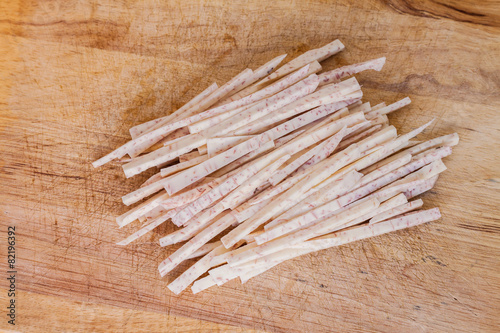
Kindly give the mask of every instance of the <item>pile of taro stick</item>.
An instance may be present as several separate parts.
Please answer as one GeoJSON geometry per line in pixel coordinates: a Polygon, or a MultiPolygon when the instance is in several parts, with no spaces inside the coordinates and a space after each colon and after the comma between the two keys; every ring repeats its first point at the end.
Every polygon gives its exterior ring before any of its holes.
{"type": "Polygon", "coordinates": [[[431,124],[425,124],[408,133],[398,135],[395,127],[389,124],[387,114],[411,103],[408,97],[389,105],[382,103],[374,106],[362,101],[363,94],[354,74],[367,70],[381,71],[386,58],[376,59],[323,72],[319,62],[343,50],[345,45],[336,40],[329,44],[307,52],[279,67],[286,55],[278,56],[255,70],[246,69],[221,87],[214,83],[182,107],[169,115],[130,128],[131,140],[92,164],[97,167],[113,160],[120,161],[127,178],[156,167],[160,170],[136,190],[122,197],[125,206],[137,205],[116,219],[120,228],[138,219],[144,225],[118,245],[126,245],[135,241],[165,222],[172,223],[180,228],[160,239],[160,247],[183,242],[181,247],[159,264],[160,275],[165,276],[186,259],[200,259],[169,284],[168,288],[177,295],[194,282],[191,288],[194,293],[239,277],[243,283],[286,260],[313,252],[433,221],[440,218],[439,208],[419,210],[423,204],[421,199],[411,200],[416,196],[431,189],[446,168],[442,161],[459,141],[456,133],[421,142],[413,139],[431,124]]]}

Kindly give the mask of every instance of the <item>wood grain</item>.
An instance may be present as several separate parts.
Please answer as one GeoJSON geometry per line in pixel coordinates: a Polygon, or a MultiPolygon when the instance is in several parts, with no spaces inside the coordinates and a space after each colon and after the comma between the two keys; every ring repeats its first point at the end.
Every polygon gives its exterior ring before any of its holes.
{"type": "MultiPolygon", "coordinates": [[[[102,311],[116,305],[139,319],[147,310],[274,332],[374,331],[437,331],[492,332],[500,326],[500,246],[499,171],[500,43],[497,2],[456,2],[367,1],[351,4],[347,1],[245,2],[205,1],[92,1],[13,1],[0,3],[0,220],[2,231],[15,224],[18,231],[18,286],[22,303],[45,294],[61,307],[69,300],[103,305],[85,305],[102,311]],[[142,243],[123,248],[113,245],[135,227],[118,229],[113,219],[126,210],[119,200],[151,174],[145,174],[126,181],[117,164],[94,170],[89,163],[127,140],[130,126],[170,112],[215,81],[222,83],[248,66],[253,68],[286,51],[291,58],[311,48],[320,46],[339,37],[348,49],[323,64],[326,69],[386,55],[387,63],[382,72],[359,74],[367,100],[375,103],[411,96],[413,104],[390,118],[403,133],[436,116],[437,120],[422,138],[458,131],[462,142],[445,162],[449,170],[440,178],[436,188],[423,196],[426,206],[439,206],[444,217],[438,222],[306,256],[285,263],[241,286],[237,280],[197,295],[172,295],[165,286],[190,264],[185,264],[162,280],[155,267],[174,248],[160,249],[156,240],[173,228],[166,224],[142,243]]],[[[62,316],[46,322],[48,332],[73,323],[67,315],[62,316]]],[[[26,316],[26,328],[33,327],[35,311],[26,316]]],[[[0,237],[1,256],[5,259],[6,237],[0,237]]],[[[0,271],[6,271],[6,260],[0,260],[0,271]]],[[[0,287],[5,288],[7,281],[1,278],[0,287]]],[[[8,328],[5,322],[0,319],[0,328],[8,328]]]]}
{"type": "MultiPolygon", "coordinates": [[[[18,296],[24,301],[19,305],[18,310],[22,317],[19,323],[24,333],[48,331],[48,327],[53,332],[129,332],[137,333],[156,332],[172,333],[177,332],[188,332],[205,333],[218,332],[222,333],[231,332],[258,332],[253,330],[243,329],[231,326],[194,319],[169,315],[155,312],[150,312],[70,300],[59,297],[49,296],[26,292],[20,292],[18,296]]],[[[0,293],[0,300],[3,304],[9,301],[7,297],[7,291],[2,289],[0,293]]]]}

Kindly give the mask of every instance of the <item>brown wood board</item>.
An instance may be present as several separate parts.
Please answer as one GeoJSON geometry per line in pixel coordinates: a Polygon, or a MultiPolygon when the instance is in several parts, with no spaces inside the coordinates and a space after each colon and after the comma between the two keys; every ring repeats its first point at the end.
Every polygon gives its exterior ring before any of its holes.
{"type": "MultiPolygon", "coordinates": [[[[445,5],[432,2],[366,1],[361,3],[316,1],[276,2],[175,1],[161,2],[147,0],[142,2],[12,1],[0,4],[0,220],[3,231],[15,224],[17,233],[18,289],[61,299],[122,307],[138,311],[152,311],[256,329],[281,332],[328,331],[416,331],[492,331],[499,326],[500,296],[499,148],[500,67],[499,6],[493,2],[484,3],[449,1],[445,5]],[[188,291],[176,297],[165,286],[193,262],[186,263],[163,279],[159,278],[156,265],[175,249],[158,247],[157,239],[174,228],[164,225],[138,244],[122,247],[113,244],[128,235],[133,228],[118,229],[114,218],[127,210],[120,199],[153,173],[149,172],[126,180],[117,162],[95,170],[90,163],[128,140],[129,127],[173,111],[213,82],[223,83],[246,67],[255,68],[279,54],[288,53],[290,59],[311,48],[322,46],[338,37],[347,46],[345,51],[323,63],[325,69],[384,56],[388,59],[383,71],[358,74],[367,100],[375,104],[410,96],[414,103],[390,116],[391,121],[403,134],[435,117],[436,121],[420,138],[458,132],[462,141],[445,161],[448,168],[431,192],[423,195],[426,207],[440,207],[443,218],[437,222],[298,258],[280,265],[243,285],[236,280],[194,296],[188,291]]],[[[6,252],[6,237],[0,237],[1,254],[6,252]]],[[[6,260],[0,260],[0,271],[6,271],[6,260]]],[[[67,330],[84,330],[88,327],[68,326],[67,330]]],[[[2,319],[0,328],[13,329],[2,319]]],[[[6,279],[0,279],[2,288],[7,288],[6,279]]]]}

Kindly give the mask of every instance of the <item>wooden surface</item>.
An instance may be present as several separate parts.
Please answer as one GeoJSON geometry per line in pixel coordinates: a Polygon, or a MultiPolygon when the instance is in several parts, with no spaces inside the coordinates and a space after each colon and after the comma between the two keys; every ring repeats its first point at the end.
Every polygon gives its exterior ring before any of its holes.
{"type": "MultiPolygon", "coordinates": [[[[179,332],[186,333],[209,333],[218,332],[223,333],[246,332],[259,332],[257,331],[195,319],[170,315],[163,313],[146,311],[71,300],[64,298],[21,291],[18,296],[23,302],[19,304],[20,322],[20,331],[24,333],[32,332],[36,333],[43,332],[64,332],[75,331],[96,333],[101,332],[145,333],[158,332],[175,333],[179,332]]],[[[0,301],[3,305],[8,302],[6,290],[0,288],[0,301]]],[[[5,332],[1,328],[0,332],[5,332]]]]}
{"type": "MultiPolygon", "coordinates": [[[[277,1],[257,2],[191,1],[28,1],[0,2],[0,186],[1,258],[6,258],[6,226],[16,225],[17,237],[19,303],[17,331],[138,331],[145,327],[161,332],[156,319],[183,332],[183,328],[226,330],[226,326],[201,323],[198,319],[247,328],[278,332],[373,331],[436,331],[493,332],[500,324],[500,209],[499,133],[500,125],[500,12],[498,2],[456,2],[368,1],[351,5],[349,1],[277,1]],[[438,206],[444,217],[438,222],[306,256],[283,264],[241,286],[238,280],[194,296],[188,292],[175,297],[165,287],[187,264],[161,280],[156,266],[173,248],[160,249],[156,241],[172,227],[163,226],[142,243],[123,248],[113,245],[132,229],[118,229],[113,219],[126,210],[119,199],[150,175],[126,180],[116,164],[94,170],[89,163],[126,141],[128,127],[174,110],[215,80],[221,84],[248,66],[254,68],[285,51],[292,57],[319,45],[340,38],[348,48],[323,64],[326,69],[386,55],[387,63],[382,72],[359,74],[367,100],[391,102],[408,95],[414,103],[390,118],[403,133],[436,116],[437,120],[422,138],[458,131],[462,142],[446,160],[448,171],[440,177],[436,189],[423,196],[427,207],[438,206]],[[96,321],[77,321],[81,313],[92,312],[96,321]],[[172,319],[166,315],[187,317],[195,319],[172,319]]],[[[0,272],[6,272],[6,259],[0,259],[0,272]]],[[[0,328],[11,329],[2,314],[0,328]]],[[[7,304],[6,295],[2,289],[1,309],[7,304]]],[[[6,279],[0,278],[0,288],[7,288],[6,279]]]]}

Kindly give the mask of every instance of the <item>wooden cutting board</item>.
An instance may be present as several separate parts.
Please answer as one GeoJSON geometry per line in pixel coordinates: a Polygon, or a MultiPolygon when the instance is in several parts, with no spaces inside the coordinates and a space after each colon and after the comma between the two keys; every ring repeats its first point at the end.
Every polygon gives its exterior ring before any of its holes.
{"type": "MultiPolygon", "coordinates": [[[[16,226],[18,285],[22,298],[35,293],[58,299],[117,306],[137,311],[152,311],[275,332],[378,331],[493,331],[500,326],[500,232],[499,187],[500,27],[498,3],[452,2],[445,4],[431,2],[373,1],[352,4],[348,1],[242,2],[208,1],[74,1],[9,1],[0,4],[0,210],[2,258],[6,258],[6,227],[16,226]],[[177,296],[169,292],[166,285],[193,262],[187,263],[161,280],[156,265],[175,249],[158,247],[157,239],[173,229],[167,224],[139,243],[122,248],[113,244],[130,233],[131,228],[118,229],[113,218],[127,210],[119,198],[137,187],[151,172],[126,180],[117,163],[95,169],[89,164],[126,141],[129,127],[173,111],[213,82],[223,83],[246,67],[253,68],[282,53],[288,53],[290,59],[311,48],[322,46],[338,37],[347,46],[345,51],[323,63],[325,69],[384,56],[388,61],[382,72],[366,72],[358,76],[368,100],[375,104],[410,96],[414,103],[389,118],[402,133],[435,118],[435,123],[420,137],[424,139],[458,131],[462,140],[445,162],[449,170],[441,176],[435,189],[423,196],[427,207],[440,207],[443,218],[438,222],[298,258],[280,265],[243,285],[238,280],[193,296],[189,291],[177,296]]],[[[64,327],[64,318],[78,314],[60,312],[61,330],[82,330],[79,326],[64,327]]],[[[0,271],[7,271],[6,259],[0,259],[0,271]]],[[[4,319],[0,319],[0,328],[11,329],[4,319]]],[[[7,289],[6,279],[1,278],[0,288],[7,289]]]]}

